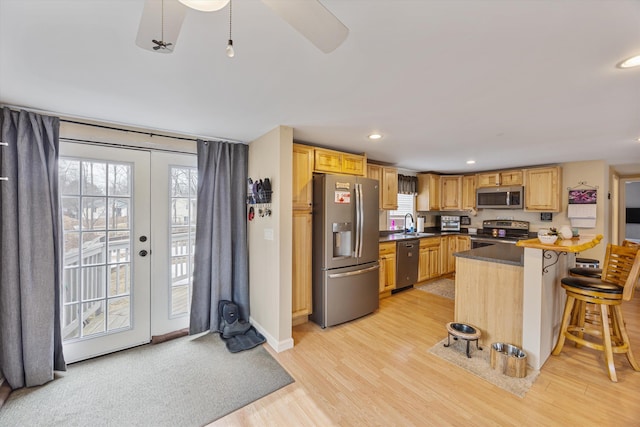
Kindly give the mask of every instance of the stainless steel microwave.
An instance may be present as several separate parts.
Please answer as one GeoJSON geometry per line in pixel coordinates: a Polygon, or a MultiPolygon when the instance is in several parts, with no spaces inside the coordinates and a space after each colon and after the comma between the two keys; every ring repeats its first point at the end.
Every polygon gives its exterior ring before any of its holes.
{"type": "Polygon", "coordinates": [[[477,188],[476,199],[476,208],[510,209],[522,209],[524,206],[524,188],[521,186],[513,186],[503,187],[500,186],[496,187],[477,188]]]}

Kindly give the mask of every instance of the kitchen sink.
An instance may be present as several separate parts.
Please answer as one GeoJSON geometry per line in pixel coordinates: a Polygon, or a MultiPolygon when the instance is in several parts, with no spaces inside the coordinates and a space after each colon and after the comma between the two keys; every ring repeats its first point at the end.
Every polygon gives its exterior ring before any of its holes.
{"type": "Polygon", "coordinates": [[[394,236],[398,236],[395,238],[402,238],[419,237],[417,238],[435,236],[435,233],[415,232],[404,232],[400,233],[395,233],[394,236]]]}

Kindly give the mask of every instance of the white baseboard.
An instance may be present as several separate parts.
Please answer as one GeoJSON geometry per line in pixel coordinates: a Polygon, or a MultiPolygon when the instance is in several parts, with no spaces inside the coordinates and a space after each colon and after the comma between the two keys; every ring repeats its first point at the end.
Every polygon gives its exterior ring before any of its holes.
{"type": "Polygon", "coordinates": [[[281,341],[276,340],[272,335],[268,333],[262,325],[254,319],[250,317],[250,323],[267,339],[267,344],[277,352],[285,351],[290,349],[294,347],[294,342],[292,337],[281,341]]]}

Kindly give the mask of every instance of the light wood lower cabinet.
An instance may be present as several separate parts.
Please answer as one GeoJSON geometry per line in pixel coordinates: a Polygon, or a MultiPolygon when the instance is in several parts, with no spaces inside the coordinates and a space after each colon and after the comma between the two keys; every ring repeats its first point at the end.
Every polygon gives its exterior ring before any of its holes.
{"type": "Polygon", "coordinates": [[[455,270],[455,258],[453,254],[456,250],[456,240],[457,236],[453,235],[447,235],[441,237],[440,247],[441,259],[441,267],[440,271],[442,275],[453,273],[455,270]]]}
{"type": "Polygon", "coordinates": [[[396,242],[384,242],[379,244],[379,262],[380,266],[379,277],[379,292],[382,293],[389,292],[395,288],[396,282],[396,242]]]}
{"type": "Polygon", "coordinates": [[[459,252],[466,251],[471,249],[471,240],[469,236],[461,235],[457,236],[456,237],[456,248],[455,252],[459,252]]]}
{"type": "Polygon", "coordinates": [[[419,265],[418,280],[419,282],[440,276],[440,238],[420,239],[419,265]]]}
{"type": "Polygon", "coordinates": [[[293,211],[293,230],[292,228],[293,254],[292,295],[292,318],[307,316],[312,313],[312,259],[311,255],[312,251],[312,214],[311,210],[301,210],[297,211],[293,211]]]}
{"type": "Polygon", "coordinates": [[[453,253],[464,251],[471,249],[471,241],[469,236],[463,235],[447,235],[441,237],[440,252],[441,250],[441,274],[449,274],[455,272],[456,264],[456,258],[453,253]]]}
{"type": "Polygon", "coordinates": [[[458,258],[455,285],[455,304],[454,321],[471,324],[478,327],[482,332],[482,339],[484,343],[499,342],[509,343],[518,346],[522,345],[523,304],[524,292],[524,267],[466,258],[458,258]]]}

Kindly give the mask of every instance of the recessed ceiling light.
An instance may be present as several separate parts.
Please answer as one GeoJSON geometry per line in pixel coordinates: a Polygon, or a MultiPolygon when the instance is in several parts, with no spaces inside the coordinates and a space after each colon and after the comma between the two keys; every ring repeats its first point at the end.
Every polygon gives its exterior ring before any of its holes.
{"type": "Polygon", "coordinates": [[[636,67],[640,66],[640,55],[636,55],[621,62],[617,65],[618,67],[623,69],[636,67]]]}
{"type": "Polygon", "coordinates": [[[474,160],[468,160],[467,159],[466,164],[471,165],[476,163],[476,161],[474,160]]]}
{"type": "Polygon", "coordinates": [[[373,133],[369,135],[368,138],[372,140],[377,140],[382,138],[382,135],[378,133],[373,133]]]}

